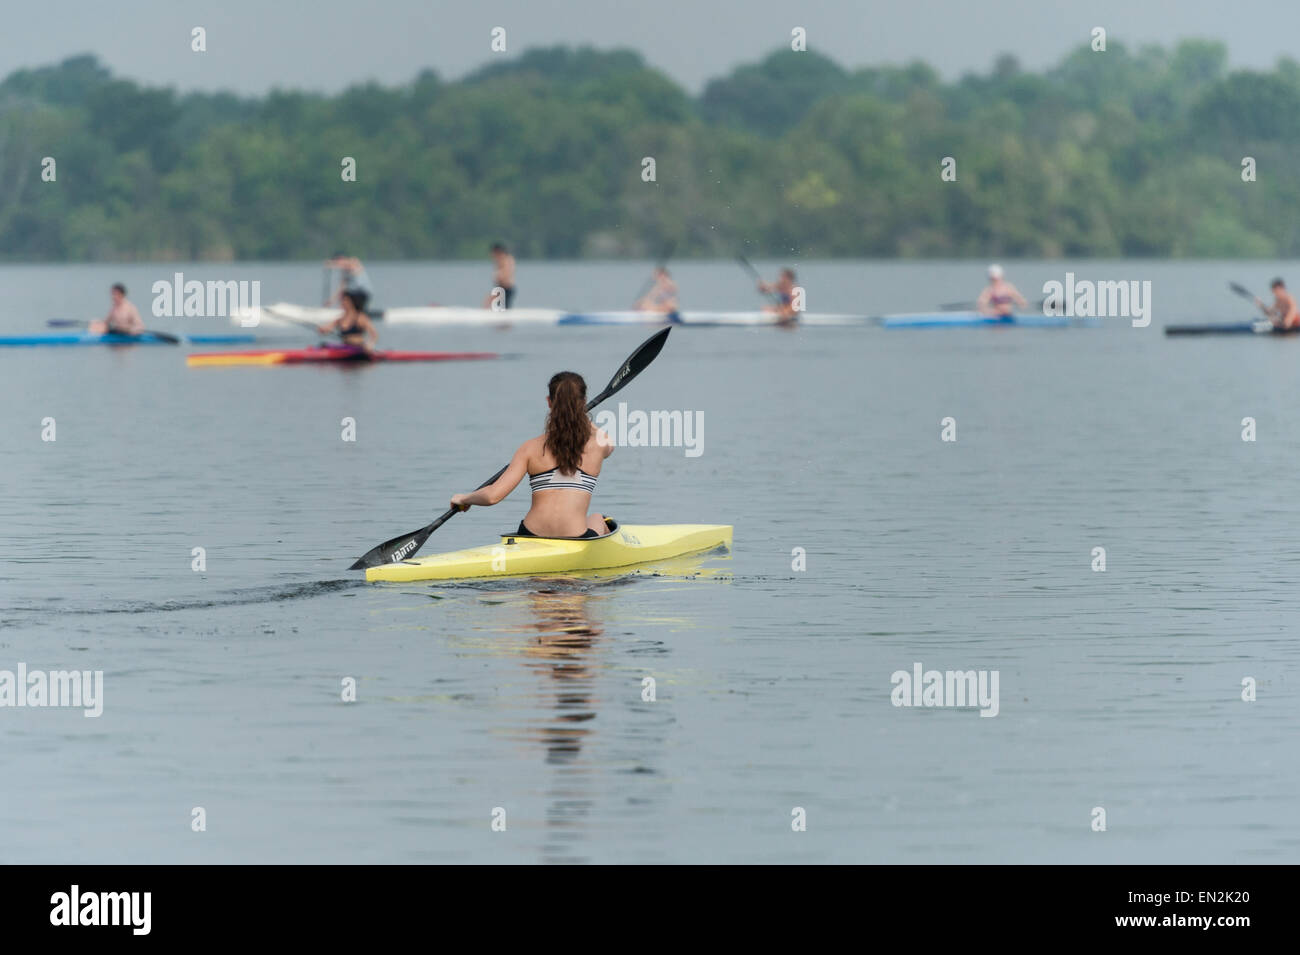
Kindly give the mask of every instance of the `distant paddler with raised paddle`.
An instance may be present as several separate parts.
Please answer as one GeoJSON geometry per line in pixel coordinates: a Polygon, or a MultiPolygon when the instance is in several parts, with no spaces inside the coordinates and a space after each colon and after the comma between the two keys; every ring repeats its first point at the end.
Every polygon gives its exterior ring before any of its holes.
{"type": "Polygon", "coordinates": [[[326,301],[325,305],[342,304],[343,293],[351,293],[358,309],[362,312],[366,311],[373,293],[371,284],[362,262],[357,258],[338,253],[325,263],[325,268],[340,271],[340,279],[338,287],[334,294],[326,301]]]}
{"type": "MultiPolygon", "coordinates": [[[[1287,291],[1282,278],[1276,278],[1271,286],[1274,293],[1274,303],[1270,307],[1245,287],[1235,282],[1228,282],[1230,290],[1235,294],[1252,301],[1266,315],[1266,320],[1256,321],[1253,329],[1257,334],[1300,328],[1300,317],[1297,313],[1296,303],[1287,291]]],[[[1192,327],[1179,327],[1180,332],[1192,327]]]]}
{"type": "Polygon", "coordinates": [[[1271,305],[1266,305],[1259,297],[1254,297],[1254,302],[1269,319],[1276,329],[1289,329],[1300,326],[1300,312],[1294,299],[1286,289],[1283,279],[1279,277],[1274,279],[1270,287],[1275,299],[1271,305]]]}
{"type": "Polygon", "coordinates": [[[977,299],[976,310],[985,315],[1010,319],[1015,313],[1015,306],[1025,309],[1030,305],[1017,288],[1005,279],[1002,267],[996,263],[988,267],[988,284],[977,299]]]}
{"type": "Polygon", "coordinates": [[[363,298],[359,293],[344,291],[341,296],[341,304],[344,312],[338,319],[316,326],[321,335],[337,334],[342,344],[359,348],[368,354],[373,352],[378,336],[374,325],[362,308],[363,298]]]}
{"type": "Polygon", "coordinates": [[[798,320],[798,310],[795,303],[796,285],[796,273],[792,268],[786,267],[781,270],[776,282],[769,283],[760,279],[757,284],[759,291],[773,297],[773,304],[765,307],[764,311],[772,313],[778,317],[781,324],[794,325],[798,320]]]}
{"type": "Polygon", "coordinates": [[[88,329],[89,333],[99,335],[108,334],[126,336],[141,336],[146,330],[145,325],[136,306],[127,299],[127,290],[123,284],[115,283],[110,290],[112,305],[105,319],[89,322],[88,329]]]}
{"type": "MultiPolygon", "coordinates": [[[[532,480],[542,480],[546,486],[534,489],[534,507],[525,518],[526,529],[534,534],[550,533],[557,527],[574,531],[574,537],[584,537],[592,528],[585,508],[590,499],[585,478],[599,473],[600,463],[609,452],[594,440],[598,435],[587,415],[603,401],[620,391],[658,356],[671,330],[670,326],[655,333],[628,357],[602,392],[579,409],[581,398],[585,393],[576,374],[573,381],[561,375],[552,380],[551,410],[546,434],[523,444],[510,463],[480,485],[475,493],[494,486],[500,492],[507,482],[497,484],[510,469],[517,474],[512,490],[527,472],[532,480]],[[562,420],[556,420],[556,396],[562,420]],[[548,471],[553,459],[558,471],[548,471]],[[546,440],[554,433],[554,445],[546,440]],[[540,527],[526,523],[534,519],[540,527]],[[565,466],[574,468],[566,475],[565,466]],[[565,489],[564,484],[580,485],[565,489]],[[547,498],[551,494],[566,496],[547,498]]],[[[366,569],[407,559],[413,556],[436,529],[469,504],[480,503],[471,494],[455,496],[452,507],[429,525],[376,546],[351,565],[351,569],[366,569]]]]}
{"type": "Polygon", "coordinates": [[[795,271],[788,267],[782,269],[776,282],[766,282],[745,256],[740,254],[736,259],[755,279],[759,292],[769,298],[772,304],[764,307],[763,311],[776,316],[778,325],[790,327],[796,325],[803,303],[799,302],[797,308],[795,297],[798,290],[795,271]]]}

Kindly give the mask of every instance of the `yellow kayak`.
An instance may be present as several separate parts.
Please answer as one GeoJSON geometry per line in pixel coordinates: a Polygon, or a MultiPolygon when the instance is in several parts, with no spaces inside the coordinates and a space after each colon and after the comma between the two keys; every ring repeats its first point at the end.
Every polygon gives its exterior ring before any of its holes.
{"type": "Polygon", "coordinates": [[[684,524],[674,525],[620,525],[610,520],[611,531],[600,537],[582,539],[526,537],[502,535],[500,543],[392,563],[366,569],[366,580],[401,582],[558,574],[629,567],[722,548],[730,550],[733,530],[731,525],[684,524]]]}

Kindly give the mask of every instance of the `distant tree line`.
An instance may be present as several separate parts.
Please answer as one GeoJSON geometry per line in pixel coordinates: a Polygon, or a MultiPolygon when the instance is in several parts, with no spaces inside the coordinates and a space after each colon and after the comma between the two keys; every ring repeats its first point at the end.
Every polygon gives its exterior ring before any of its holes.
{"type": "Polygon", "coordinates": [[[11,261],[312,259],[342,248],[371,259],[478,257],[499,237],[525,258],[654,256],[670,245],[676,257],[745,253],[813,257],[1104,256],[1281,257],[1300,251],[1300,65],[1284,58],[1270,71],[1228,71],[1222,44],[1187,40],[1174,48],[1078,50],[1044,73],[1025,72],[1007,55],[989,72],[946,83],[926,64],[849,71],[815,52],[780,51],[713,81],[695,98],[632,51],[538,48],[450,83],[428,70],[404,86],[357,85],[333,96],[276,91],[259,98],[145,87],[115,77],[91,55],[12,74],[0,84],[0,256],[11,261]],[[341,181],[342,157],[356,158],[357,182],[341,181]],[[956,181],[940,180],[943,157],[956,160],[956,181]],[[42,179],[43,158],[55,159],[56,182],[42,179]],[[1243,159],[1253,159],[1258,181],[1243,182],[1243,159]],[[643,181],[643,157],[654,157],[655,182],[643,181]]]}

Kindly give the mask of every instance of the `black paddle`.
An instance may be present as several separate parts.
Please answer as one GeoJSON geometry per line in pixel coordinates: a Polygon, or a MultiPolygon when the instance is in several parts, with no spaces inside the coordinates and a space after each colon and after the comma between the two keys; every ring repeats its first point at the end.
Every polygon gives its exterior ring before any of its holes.
{"type": "Polygon", "coordinates": [[[1231,281],[1229,285],[1230,290],[1242,297],[1250,299],[1263,311],[1265,315],[1269,314],[1266,307],[1262,304],[1260,299],[1246,288],[1239,284],[1231,281]]]}
{"type": "Polygon", "coordinates": [[[1229,286],[1230,290],[1242,297],[1251,299],[1266,317],[1268,328],[1264,328],[1265,321],[1258,321],[1254,323],[1256,332],[1272,331],[1277,327],[1272,314],[1257,296],[1238,283],[1230,282],[1229,286]]]}
{"type": "MultiPolygon", "coordinates": [[[[50,327],[65,327],[88,328],[92,322],[84,320],[58,319],[49,319],[46,325],[50,327]]],[[[181,344],[181,338],[162,332],[147,329],[139,334],[144,335],[150,335],[161,341],[172,344],[181,344]]],[[[110,334],[124,334],[117,332],[113,332],[110,334]]]]}
{"type": "Polygon", "coordinates": [[[281,314],[272,310],[268,309],[268,313],[273,320],[310,328],[319,332],[319,324],[308,319],[302,319],[281,314]]]}
{"type": "MultiPolygon", "coordinates": [[[[351,565],[350,569],[363,569],[406,559],[416,553],[423,545],[431,534],[460,510],[452,507],[430,524],[417,531],[396,537],[373,548],[351,565]]],[[[667,327],[657,332],[639,346],[620,367],[604,390],[586,404],[588,412],[619,391],[651,364],[663,348],[672,327],[667,327]]],[[[507,468],[503,467],[480,485],[478,489],[494,483],[507,468]]]]}
{"type": "MultiPolygon", "coordinates": [[[[741,254],[737,256],[737,260],[750,274],[754,278],[756,282],[763,282],[762,278],[760,274],[744,255],[741,254]]],[[[768,299],[774,303],[779,302],[779,296],[771,292],[763,293],[768,299]]]]}

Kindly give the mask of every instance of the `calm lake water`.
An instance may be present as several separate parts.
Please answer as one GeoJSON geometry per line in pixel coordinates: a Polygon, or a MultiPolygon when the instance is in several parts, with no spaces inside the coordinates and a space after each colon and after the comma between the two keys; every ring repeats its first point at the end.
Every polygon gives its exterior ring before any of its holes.
{"type": "MultiPolygon", "coordinates": [[[[545,379],[567,367],[599,389],[648,330],[615,328],[383,329],[388,346],[505,352],[508,362],[340,368],[186,368],[182,348],[1,349],[0,668],[103,670],[103,716],[72,709],[0,708],[0,862],[1125,862],[1293,863],[1300,859],[1298,699],[1300,340],[1256,338],[1165,339],[1161,324],[1250,317],[1228,280],[1263,291],[1282,263],[1016,262],[1007,272],[1027,294],[1065,276],[1153,281],[1152,327],[1111,320],[1098,329],[675,329],[661,357],[617,399],[632,408],[702,413],[704,448],[621,448],[606,466],[594,506],[628,523],[733,523],[735,551],[691,576],[632,576],[599,581],[367,585],[347,565],[370,546],[441,514],[451,493],[474,488],[543,424],[545,379]],[[892,674],[914,668],[997,671],[999,711],[891,705],[892,674]],[[357,680],[357,703],[340,700],[346,678],[357,680]],[[952,417],[957,440],[941,441],[941,419],[952,417]],[[356,441],[341,440],[343,418],[356,420],[356,441]],[[206,831],[191,831],[195,806],[206,811],[206,831]],[[57,441],[42,441],[43,419],[55,419],[57,441]],[[1245,417],[1256,420],[1257,440],[1241,440],[1245,417]]],[[[260,278],[265,300],[317,301],[321,275],[314,266],[7,266],[0,335],[42,331],[46,318],[102,315],[109,282],[123,279],[144,311],[157,278],[260,278]]],[[[985,263],[804,263],[809,311],[913,312],[977,294],[985,263]]],[[[520,306],[625,309],[648,272],[646,264],[520,264],[520,306]]],[[[477,304],[487,289],[487,264],[371,264],[378,305],[477,304]]],[[[759,301],[734,262],[677,265],[687,306],[739,310],[759,301]]],[[[505,503],[456,517],[429,540],[423,554],[491,542],[527,509],[523,490],[505,503]]]]}

